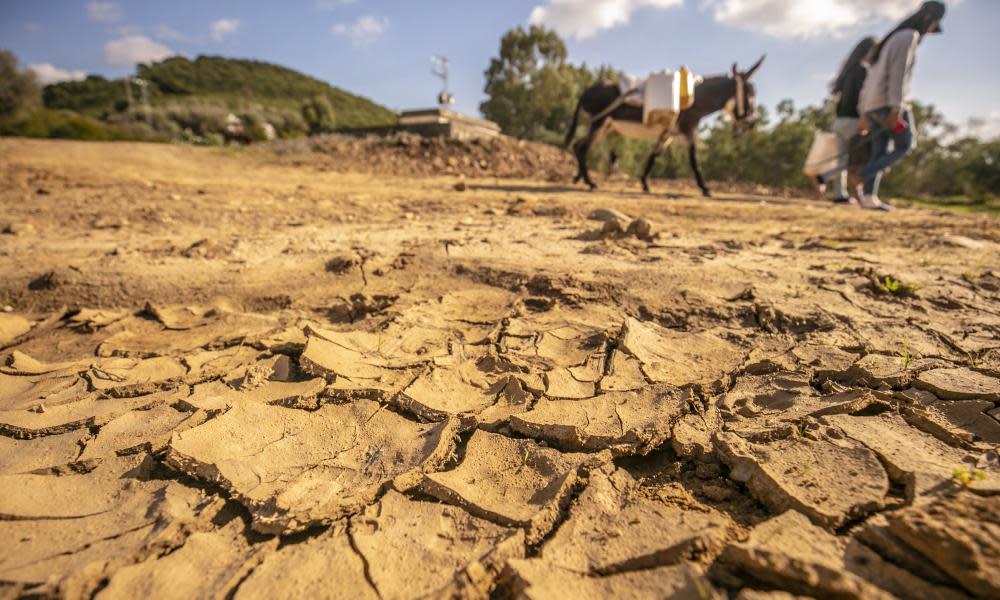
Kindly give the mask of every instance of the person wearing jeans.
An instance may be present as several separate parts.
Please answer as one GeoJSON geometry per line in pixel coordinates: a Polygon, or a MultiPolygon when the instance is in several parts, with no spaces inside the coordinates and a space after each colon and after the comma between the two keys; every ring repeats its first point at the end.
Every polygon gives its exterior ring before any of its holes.
{"type": "MultiPolygon", "coordinates": [[[[863,180],[863,198],[878,200],[878,192],[883,173],[915,148],[914,123],[911,109],[903,108],[896,117],[888,106],[865,114],[869,129],[872,157],[869,163],[858,174],[863,180]],[[896,123],[890,128],[889,121],[896,123]],[[890,151],[890,141],[893,146],[890,151]]],[[[890,205],[881,204],[883,210],[890,205]]]]}
{"type": "Polygon", "coordinates": [[[881,202],[877,195],[882,174],[911,151],[915,143],[913,120],[908,99],[912,74],[918,46],[928,33],[942,32],[940,22],[946,12],[943,2],[932,0],[924,3],[916,13],[905,20],[878,44],[873,51],[872,65],[860,95],[858,108],[861,115],[860,130],[870,132],[871,158],[859,174],[864,182],[861,197],[861,208],[891,211],[891,206],[881,202]]]}

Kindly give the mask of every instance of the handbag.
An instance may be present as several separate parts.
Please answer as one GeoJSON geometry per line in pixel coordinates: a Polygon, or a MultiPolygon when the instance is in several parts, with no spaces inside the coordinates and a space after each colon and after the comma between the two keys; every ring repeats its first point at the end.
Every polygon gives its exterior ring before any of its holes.
{"type": "Polygon", "coordinates": [[[815,136],[803,168],[803,173],[810,177],[815,177],[825,173],[837,167],[839,160],[838,138],[834,133],[818,131],[815,136]]]}

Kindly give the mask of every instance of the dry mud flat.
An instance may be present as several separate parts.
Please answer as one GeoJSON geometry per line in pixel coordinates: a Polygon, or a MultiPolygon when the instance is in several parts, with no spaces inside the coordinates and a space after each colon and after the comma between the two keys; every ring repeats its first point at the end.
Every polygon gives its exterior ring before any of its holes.
{"type": "Polygon", "coordinates": [[[610,192],[584,194],[530,181],[469,180],[388,178],[323,172],[306,159],[295,169],[250,155],[161,146],[71,144],[0,140],[1,257],[0,359],[0,587],[6,596],[102,597],[559,598],[1000,598],[1000,292],[1000,226],[987,219],[911,209],[880,216],[796,200],[730,195],[706,203],[677,186],[667,199],[612,185],[610,192]]]}

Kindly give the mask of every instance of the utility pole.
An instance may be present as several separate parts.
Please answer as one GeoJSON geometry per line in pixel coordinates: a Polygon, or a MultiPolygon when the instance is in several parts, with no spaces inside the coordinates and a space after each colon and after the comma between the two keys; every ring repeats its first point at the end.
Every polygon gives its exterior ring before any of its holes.
{"type": "Polygon", "coordinates": [[[127,113],[129,120],[131,120],[134,107],[134,99],[131,86],[131,77],[126,77],[124,81],[126,93],[127,107],[127,113]]]}
{"type": "Polygon", "coordinates": [[[454,104],[455,99],[449,91],[449,74],[448,72],[449,62],[446,57],[439,55],[433,55],[430,60],[438,67],[431,70],[432,74],[442,80],[443,88],[438,97],[438,104],[443,107],[447,105],[454,104]]]}
{"type": "MultiPolygon", "coordinates": [[[[148,124],[150,121],[150,108],[148,92],[148,82],[145,80],[135,76],[132,81],[140,88],[144,118],[144,119],[148,124]]],[[[131,92],[129,94],[131,97],[131,92]]]]}

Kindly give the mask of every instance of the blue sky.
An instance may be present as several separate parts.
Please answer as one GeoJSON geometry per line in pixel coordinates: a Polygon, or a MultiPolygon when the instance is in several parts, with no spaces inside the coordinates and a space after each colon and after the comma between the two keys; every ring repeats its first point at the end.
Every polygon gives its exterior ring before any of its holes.
{"type": "MultiPolygon", "coordinates": [[[[452,86],[459,110],[475,114],[483,97],[484,72],[505,30],[535,21],[555,28],[566,38],[571,62],[606,63],[634,74],[685,64],[704,74],[726,71],[734,60],[746,66],[765,52],[769,56],[757,79],[761,102],[771,107],[784,98],[792,98],[798,106],[821,102],[829,79],[846,53],[861,36],[886,33],[897,19],[919,6],[919,0],[421,0],[288,0],[284,2],[219,0],[0,0],[0,46],[10,49],[47,79],[79,77],[86,72],[118,77],[133,70],[134,61],[157,59],[170,54],[211,54],[263,60],[294,68],[399,110],[433,104],[440,83],[430,74],[432,53],[451,58],[452,86]]],[[[973,117],[986,121],[979,131],[987,135],[1000,134],[1000,39],[1000,0],[952,0],[944,24],[946,35],[929,37],[921,47],[914,80],[913,97],[937,105],[953,123],[964,125],[973,117]]]]}

